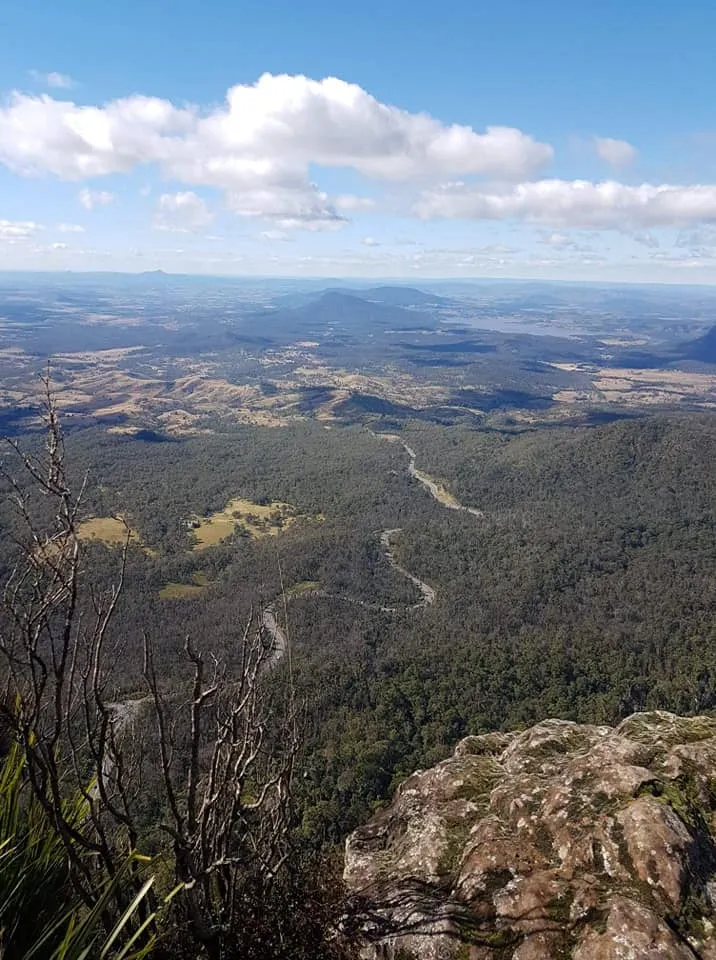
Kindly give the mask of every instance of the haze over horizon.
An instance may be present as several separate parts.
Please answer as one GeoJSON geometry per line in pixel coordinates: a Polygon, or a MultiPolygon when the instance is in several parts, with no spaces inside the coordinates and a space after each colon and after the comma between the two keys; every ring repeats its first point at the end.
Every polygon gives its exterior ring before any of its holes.
{"type": "Polygon", "coordinates": [[[283,0],[242,11],[213,0],[201,5],[129,2],[112,10],[76,0],[51,9],[35,3],[10,2],[0,15],[0,32],[5,39],[0,75],[0,270],[147,271],[212,275],[425,280],[486,278],[714,284],[716,280],[716,138],[712,107],[712,49],[716,9],[702,0],[619,3],[609,0],[593,10],[557,0],[476,5],[458,0],[448,9],[424,3],[365,4],[342,10],[324,0],[309,0],[299,8],[283,0]]]}

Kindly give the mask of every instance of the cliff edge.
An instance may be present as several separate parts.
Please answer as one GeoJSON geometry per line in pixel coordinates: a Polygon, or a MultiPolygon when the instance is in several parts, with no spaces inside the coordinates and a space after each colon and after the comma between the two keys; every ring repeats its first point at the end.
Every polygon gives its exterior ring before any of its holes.
{"type": "Polygon", "coordinates": [[[418,771],[401,784],[391,804],[347,838],[344,876],[360,914],[367,958],[450,960],[716,960],[716,718],[684,718],[662,712],[634,714],[614,728],[547,720],[523,732],[468,737],[458,744],[453,756],[427,771],[418,771]]]}

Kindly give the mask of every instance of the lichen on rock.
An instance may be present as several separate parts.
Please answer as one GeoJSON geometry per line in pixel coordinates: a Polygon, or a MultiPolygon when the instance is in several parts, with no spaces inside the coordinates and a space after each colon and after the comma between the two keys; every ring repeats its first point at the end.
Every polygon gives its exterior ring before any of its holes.
{"type": "Polygon", "coordinates": [[[352,834],[346,843],[345,880],[365,914],[365,958],[432,960],[598,960],[716,958],[716,718],[678,717],[662,711],[632,715],[615,728],[548,719],[523,732],[468,737],[457,745],[453,756],[427,771],[418,771],[400,786],[390,806],[352,834]]]}

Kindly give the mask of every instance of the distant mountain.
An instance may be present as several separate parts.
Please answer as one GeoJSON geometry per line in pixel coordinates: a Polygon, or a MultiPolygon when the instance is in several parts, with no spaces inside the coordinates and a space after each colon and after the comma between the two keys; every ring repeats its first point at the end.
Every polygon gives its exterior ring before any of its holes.
{"type": "Polygon", "coordinates": [[[355,294],[366,300],[376,301],[398,307],[416,307],[449,305],[453,302],[441,296],[410,287],[396,286],[380,286],[359,291],[355,294]]]}
{"type": "Polygon", "coordinates": [[[411,308],[431,308],[454,305],[456,301],[415,288],[389,285],[373,287],[353,287],[342,284],[338,286],[328,286],[321,290],[297,291],[282,295],[274,299],[274,305],[281,307],[296,308],[319,300],[326,295],[339,294],[396,307],[411,308]]]}
{"type": "Polygon", "coordinates": [[[276,336],[279,331],[286,332],[291,331],[297,335],[304,335],[310,331],[320,334],[330,327],[345,333],[361,335],[370,332],[389,330],[437,329],[438,319],[430,314],[364,299],[356,294],[335,290],[325,292],[310,303],[290,308],[284,308],[265,315],[262,322],[270,335],[276,336]]]}

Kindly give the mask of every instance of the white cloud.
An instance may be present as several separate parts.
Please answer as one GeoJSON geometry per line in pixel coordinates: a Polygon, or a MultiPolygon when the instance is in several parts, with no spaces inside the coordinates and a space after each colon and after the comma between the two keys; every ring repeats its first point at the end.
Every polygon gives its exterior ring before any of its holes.
{"type": "Polygon", "coordinates": [[[459,182],[424,191],[415,208],[416,215],[424,219],[522,220],[558,227],[630,230],[666,226],[682,226],[702,222],[716,222],[716,185],[681,186],[644,184],[632,186],[613,181],[593,182],[580,180],[570,181],[550,179],[523,183],[501,190],[491,190],[459,182]]]}
{"type": "Polygon", "coordinates": [[[550,246],[557,247],[569,247],[574,246],[575,242],[573,238],[568,235],[557,232],[545,235],[540,238],[540,243],[550,246]]]}
{"type": "Polygon", "coordinates": [[[376,204],[375,200],[369,197],[363,197],[350,194],[344,194],[336,197],[334,201],[335,207],[339,210],[347,212],[353,212],[361,210],[371,209],[375,208],[376,204]]]}
{"type": "Polygon", "coordinates": [[[59,89],[70,89],[76,85],[74,80],[69,76],[60,72],[52,71],[48,73],[44,73],[36,70],[31,70],[30,73],[34,80],[45,85],[50,88],[59,89]]]}
{"type": "Polygon", "coordinates": [[[213,215],[203,200],[192,191],[185,191],[172,194],[163,194],[159,197],[156,209],[154,225],[156,229],[161,230],[180,233],[188,233],[199,232],[212,221],[213,215]]]}
{"type": "Polygon", "coordinates": [[[269,230],[263,231],[259,234],[259,238],[267,242],[287,242],[293,239],[287,232],[279,230],[269,230]]]}
{"type": "Polygon", "coordinates": [[[91,210],[98,206],[104,206],[113,202],[115,198],[114,195],[106,191],[93,191],[88,188],[84,188],[78,192],[78,200],[87,210],[91,210]]]}
{"type": "Polygon", "coordinates": [[[84,227],[78,224],[70,223],[59,223],[56,227],[57,231],[64,234],[75,233],[85,233],[84,227]]]}
{"type": "Polygon", "coordinates": [[[648,232],[637,232],[632,235],[632,240],[644,247],[651,249],[658,249],[660,245],[658,239],[648,232]]]}
{"type": "Polygon", "coordinates": [[[679,248],[685,248],[693,251],[697,251],[701,252],[716,247],[716,228],[710,226],[706,226],[681,232],[676,238],[674,245],[679,248]]]}
{"type": "Polygon", "coordinates": [[[519,177],[541,166],[552,157],[552,148],[511,127],[489,127],[483,135],[466,126],[444,124],[426,114],[414,114],[380,102],[360,87],[332,76],[316,82],[308,77],[264,74],[254,85],[237,85],[228,91],[225,107],[197,121],[195,136],[197,144],[214,147],[232,161],[276,162],[287,155],[302,166],[310,163],[332,167],[349,167],[371,176],[390,179],[439,174],[470,173],[519,177]]]}
{"type": "Polygon", "coordinates": [[[615,167],[625,166],[634,161],[637,155],[637,149],[626,141],[620,139],[595,137],[593,141],[594,147],[598,156],[607,163],[615,167]]]}
{"type": "Polygon", "coordinates": [[[287,174],[283,183],[280,177],[267,177],[262,185],[260,178],[254,185],[249,180],[243,189],[233,190],[226,195],[227,207],[240,217],[270,219],[283,229],[302,228],[312,230],[337,229],[345,223],[345,218],[339,215],[326,194],[310,183],[302,183],[300,179],[287,174]]]}
{"type": "Polygon", "coordinates": [[[21,175],[51,174],[67,181],[125,172],[144,164],[158,164],[166,176],[185,184],[211,186],[226,191],[230,208],[240,216],[270,218],[282,224],[320,229],[341,224],[337,211],[369,208],[370,199],[345,195],[333,204],[310,179],[311,167],[350,168],[372,178],[393,179],[476,175],[515,179],[530,174],[552,158],[553,148],[512,127],[492,126],[481,133],[466,125],[446,125],[426,114],[412,113],[378,101],[357,85],[332,77],[317,81],[305,77],[265,74],[254,84],[231,87],[222,106],[203,111],[193,107],[177,107],[166,100],[138,95],[112,101],[100,107],[17,93],[0,110],[0,162],[21,175]]]}
{"type": "Polygon", "coordinates": [[[575,234],[556,231],[541,234],[538,241],[539,245],[551,247],[555,252],[572,256],[576,254],[590,254],[594,251],[592,245],[586,241],[584,233],[575,234]]]}
{"type": "Polygon", "coordinates": [[[47,74],[45,79],[49,88],[67,89],[72,88],[75,84],[72,78],[65,74],[53,71],[47,74]]]}
{"type": "Polygon", "coordinates": [[[361,243],[366,246],[373,247],[377,247],[381,245],[379,240],[369,236],[361,239],[361,243]]]}
{"type": "Polygon", "coordinates": [[[33,238],[38,232],[44,229],[43,226],[33,221],[11,221],[4,219],[0,219],[0,241],[4,241],[12,243],[23,241],[33,238]]]}
{"type": "Polygon", "coordinates": [[[0,161],[14,171],[23,175],[51,174],[61,179],[72,180],[130,171],[138,164],[167,159],[172,149],[175,134],[186,130],[193,121],[191,112],[174,108],[169,102],[156,98],[135,96],[113,101],[103,107],[79,106],[71,102],[56,100],[46,95],[32,96],[16,93],[0,111],[0,161]]]}

